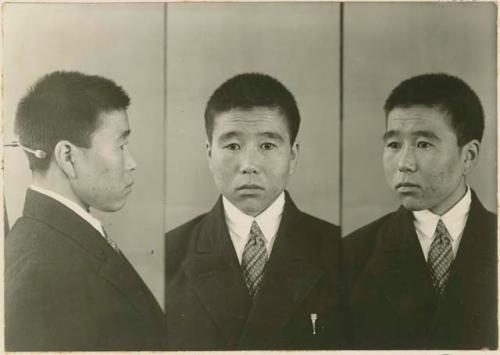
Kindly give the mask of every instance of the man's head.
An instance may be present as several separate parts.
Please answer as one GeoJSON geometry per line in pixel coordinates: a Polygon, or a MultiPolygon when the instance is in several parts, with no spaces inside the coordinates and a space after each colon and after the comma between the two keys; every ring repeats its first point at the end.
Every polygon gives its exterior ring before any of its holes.
{"type": "Polygon", "coordinates": [[[35,83],[19,103],[16,116],[15,129],[21,144],[31,149],[42,150],[47,156],[41,160],[28,152],[30,168],[35,176],[44,177],[51,176],[49,180],[68,185],[73,199],[85,208],[91,207],[106,211],[113,211],[123,207],[133,181],[130,172],[135,169],[135,164],[127,149],[128,137],[130,132],[126,110],[130,102],[128,95],[112,81],[102,77],[86,75],[78,72],[54,72],[45,76],[35,83]]]}
{"type": "Polygon", "coordinates": [[[457,202],[465,192],[465,177],[473,168],[478,160],[480,144],[484,128],[484,116],[481,104],[476,94],[467,84],[458,78],[445,74],[426,74],[410,78],[402,82],[392,91],[385,104],[386,121],[385,144],[383,159],[386,178],[390,187],[398,194],[404,206],[410,210],[419,210],[428,209],[439,215],[443,214],[457,202]]]}
{"type": "Polygon", "coordinates": [[[210,167],[216,184],[223,195],[242,211],[249,215],[256,216],[266,209],[279,195],[285,189],[289,176],[294,172],[297,159],[298,147],[296,139],[300,123],[300,115],[293,95],[277,80],[267,75],[255,73],[237,75],[222,84],[210,97],[205,112],[205,124],[207,135],[207,151],[210,167]]]}

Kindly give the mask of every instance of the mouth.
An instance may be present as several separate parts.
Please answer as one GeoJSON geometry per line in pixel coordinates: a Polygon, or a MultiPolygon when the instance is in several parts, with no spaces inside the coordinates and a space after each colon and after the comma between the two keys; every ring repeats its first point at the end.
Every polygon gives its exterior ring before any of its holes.
{"type": "Polygon", "coordinates": [[[264,188],[258,185],[254,184],[246,184],[241,186],[240,186],[235,189],[238,191],[259,191],[257,190],[263,191],[264,189],[264,188]]]}
{"type": "Polygon", "coordinates": [[[410,192],[420,188],[420,185],[408,182],[401,182],[403,183],[398,183],[395,187],[398,192],[410,192]]]}

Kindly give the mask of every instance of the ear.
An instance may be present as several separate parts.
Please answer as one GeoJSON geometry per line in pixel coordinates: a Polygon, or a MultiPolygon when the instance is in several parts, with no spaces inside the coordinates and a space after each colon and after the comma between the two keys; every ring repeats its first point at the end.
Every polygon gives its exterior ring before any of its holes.
{"type": "Polygon", "coordinates": [[[205,142],[205,143],[207,158],[210,159],[212,154],[212,148],[211,144],[208,140],[208,138],[205,142]]]}
{"type": "Polygon", "coordinates": [[[75,155],[77,147],[70,142],[65,140],[62,140],[57,143],[54,149],[54,157],[57,164],[60,168],[66,175],[68,178],[72,179],[76,178],[76,172],[74,164],[76,159],[75,155]]]}
{"type": "Polygon", "coordinates": [[[206,151],[206,156],[208,164],[209,170],[212,171],[212,147],[211,143],[207,139],[205,143],[206,151]]]}
{"type": "Polygon", "coordinates": [[[461,151],[462,159],[464,166],[464,176],[471,172],[479,160],[480,146],[480,142],[476,139],[469,142],[463,146],[461,151]]]}
{"type": "Polygon", "coordinates": [[[291,147],[291,153],[289,165],[289,175],[292,175],[295,171],[298,160],[299,147],[299,143],[296,139],[295,141],[291,147]]]}

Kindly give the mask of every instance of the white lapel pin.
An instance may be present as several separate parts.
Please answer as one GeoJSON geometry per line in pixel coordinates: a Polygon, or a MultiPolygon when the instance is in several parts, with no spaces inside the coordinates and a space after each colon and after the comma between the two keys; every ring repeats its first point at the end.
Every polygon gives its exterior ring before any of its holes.
{"type": "Polygon", "coordinates": [[[312,334],[315,335],[316,335],[316,322],[318,318],[317,314],[315,313],[311,313],[310,315],[312,326],[312,334]]]}

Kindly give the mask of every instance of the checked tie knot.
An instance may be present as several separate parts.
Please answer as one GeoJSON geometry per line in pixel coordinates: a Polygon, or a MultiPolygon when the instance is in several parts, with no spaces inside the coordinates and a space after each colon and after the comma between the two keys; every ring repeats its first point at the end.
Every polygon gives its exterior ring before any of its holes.
{"type": "Polygon", "coordinates": [[[450,239],[449,234],[442,220],[439,220],[439,221],[436,228],[435,234],[438,239],[439,242],[443,243],[450,242],[450,239]]]}
{"type": "Polygon", "coordinates": [[[265,241],[264,236],[261,230],[256,221],[253,221],[250,231],[249,243],[250,242],[257,245],[264,244],[265,246],[265,241]]]}

